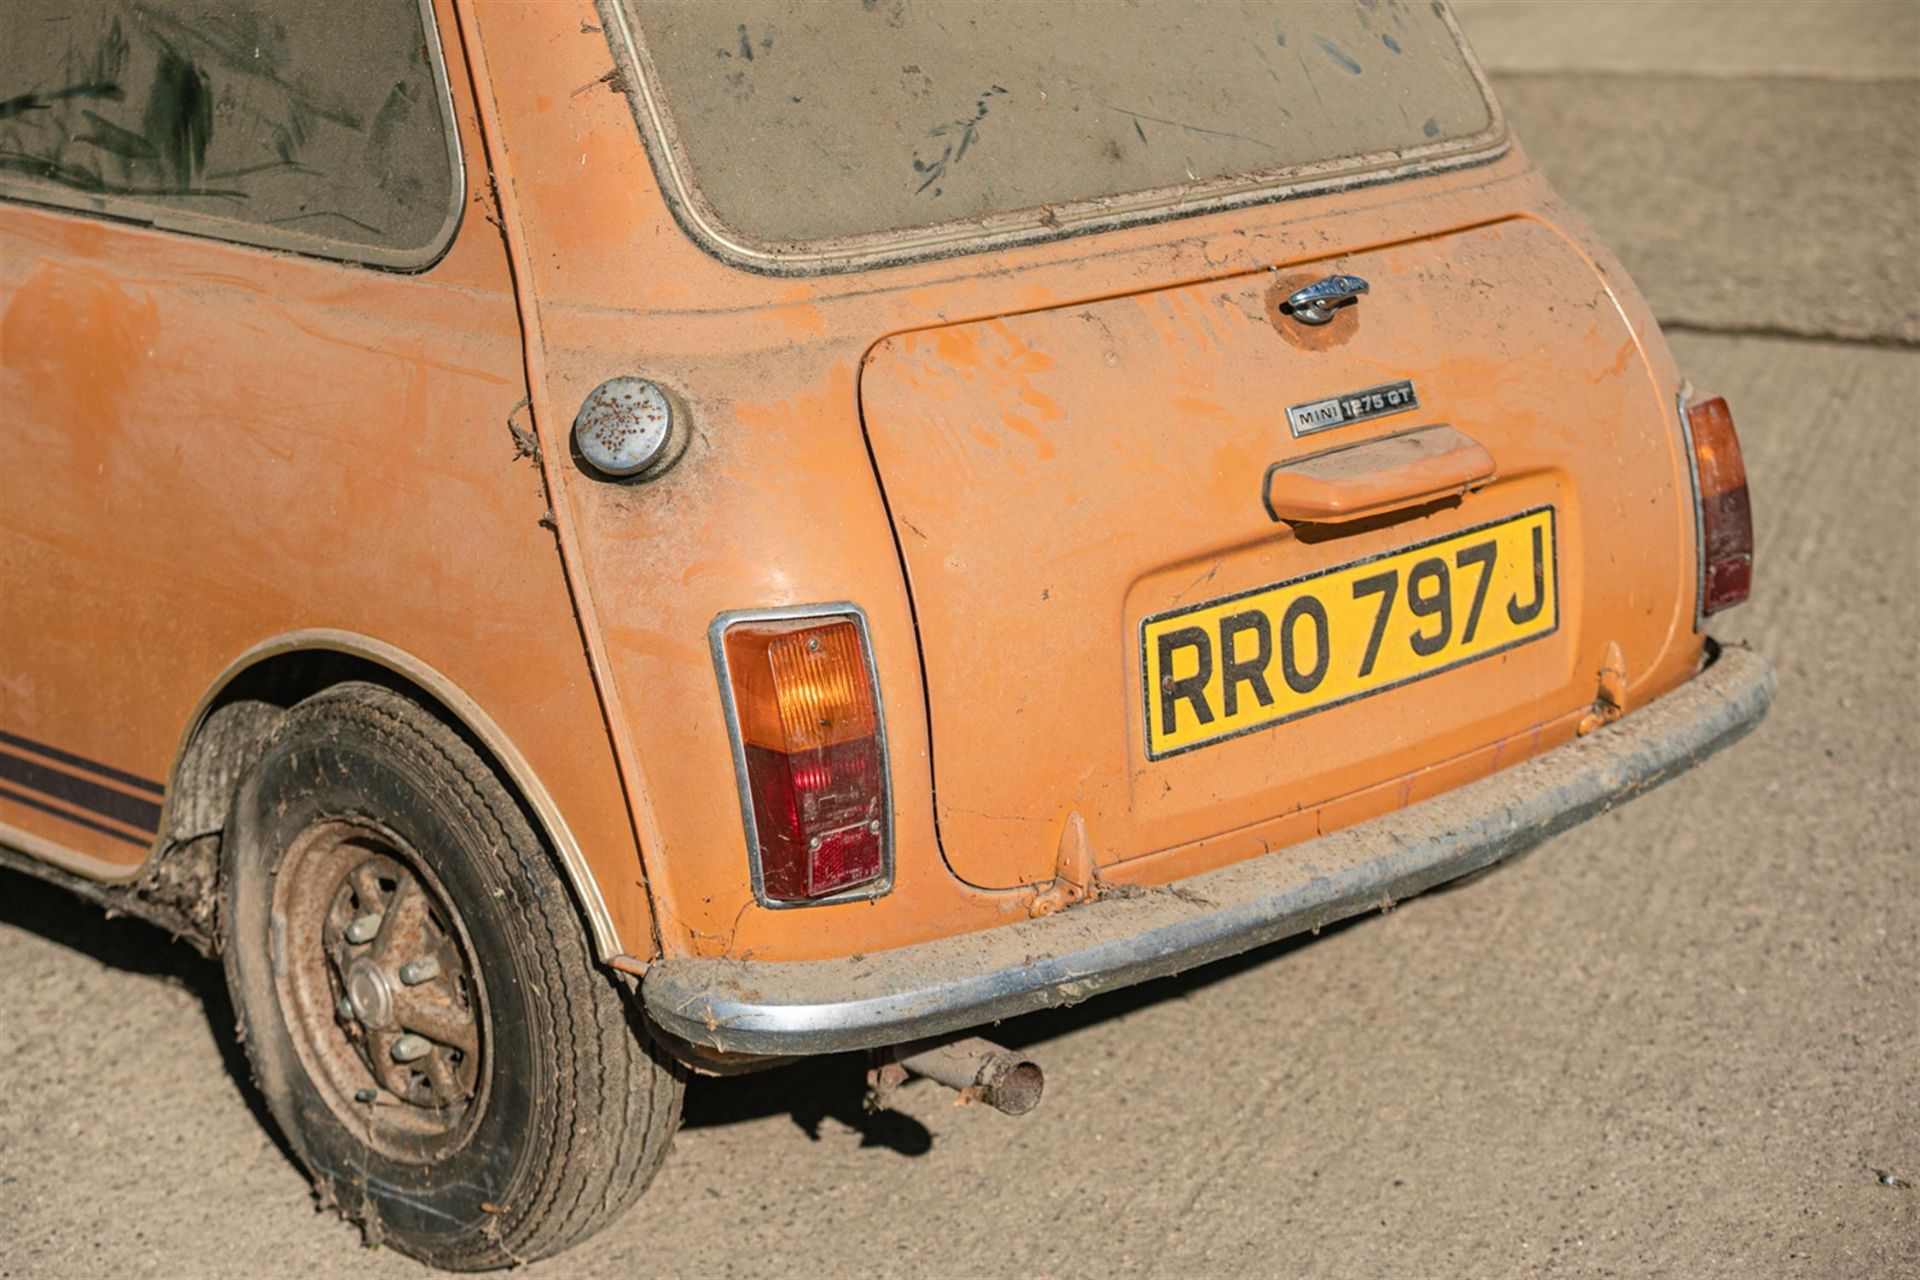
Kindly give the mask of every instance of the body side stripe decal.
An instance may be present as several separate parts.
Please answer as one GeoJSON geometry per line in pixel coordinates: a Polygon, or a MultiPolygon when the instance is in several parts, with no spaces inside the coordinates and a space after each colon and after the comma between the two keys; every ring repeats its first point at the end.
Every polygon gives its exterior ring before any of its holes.
{"type": "Polygon", "coordinates": [[[23,749],[55,761],[158,796],[164,794],[164,788],[161,784],[130,773],[0,729],[0,743],[23,749]]]}
{"type": "Polygon", "coordinates": [[[47,813],[66,821],[136,846],[144,848],[150,844],[148,840],[78,815],[60,809],[39,799],[0,785],[0,798],[47,813]]]}
{"type": "Polygon", "coordinates": [[[149,834],[157,832],[161,813],[161,805],[156,801],[118,791],[103,784],[5,751],[0,751],[0,777],[17,785],[125,824],[149,834]]]}

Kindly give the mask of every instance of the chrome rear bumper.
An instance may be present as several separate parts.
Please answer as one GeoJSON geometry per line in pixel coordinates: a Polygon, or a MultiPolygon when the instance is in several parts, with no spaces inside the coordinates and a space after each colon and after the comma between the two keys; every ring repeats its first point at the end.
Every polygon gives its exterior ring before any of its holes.
{"type": "Polygon", "coordinates": [[[1664,782],[1742,737],[1763,718],[1776,688],[1772,666],[1753,652],[1726,648],[1692,680],[1659,700],[1566,746],[1418,805],[1315,840],[1131,896],[1106,898],[1041,918],[856,958],[801,962],[669,959],[651,966],[641,987],[647,1012],[663,1030],[688,1042],[732,1053],[779,1056],[861,1049],[933,1036],[1051,1006],[1076,1003],[1098,993],[1181,971],[1396,901],[1499,861],[1664,782]]]}

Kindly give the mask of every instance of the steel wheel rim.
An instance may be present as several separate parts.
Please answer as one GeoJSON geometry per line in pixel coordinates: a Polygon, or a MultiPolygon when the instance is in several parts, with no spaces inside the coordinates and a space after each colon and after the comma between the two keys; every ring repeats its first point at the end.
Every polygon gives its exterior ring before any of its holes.
{"type": "Polygon", "coordinates": [[[342,1123],[383,1155],[413,1164],[438,1160],[463,1144],[486,1107],[489,1026],[484,984],[462,921],[432,872],[393,834],[360,820],[323,820],[308,827],[289,847],[273,883],[274,985],[298,1054],[318,1091],[342,1123]]]}

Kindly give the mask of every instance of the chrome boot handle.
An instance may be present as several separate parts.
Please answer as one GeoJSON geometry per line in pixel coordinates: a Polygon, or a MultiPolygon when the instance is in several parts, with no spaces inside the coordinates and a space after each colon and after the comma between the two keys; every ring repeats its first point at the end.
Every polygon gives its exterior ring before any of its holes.
{"type": "Polygon", "coordinates": [[[1286,308],[1295,319],[1304,324],[1317,326],[1328,322],[1333,316],[1335,308],[1356,301],[1360,296],[1370,292],[1368,282],[1356,276],[1338,274],[1323,278],[1292,293],[1286,300],[1286,308]]]}

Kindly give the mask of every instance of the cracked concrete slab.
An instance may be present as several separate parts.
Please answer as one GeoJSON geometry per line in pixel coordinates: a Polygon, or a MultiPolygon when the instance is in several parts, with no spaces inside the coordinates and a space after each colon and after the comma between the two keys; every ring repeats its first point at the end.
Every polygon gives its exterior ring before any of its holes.
{"type": "MultiPolygon", "coordinates": [[[[1910,589],[1920,537],[1920,439],[1910,430],[1920,354],[1837,344],[1678,334],[1675,353],[1694,381],[1730,397],[1745,441],[1759,534],[1755,598],[1714,623],[1724,641],[1750,643],[1778,662],[1781,694],[1760,732],[1696,772],[1463,889],[1131,992],[1005,1023],[992,1033],[1044,1062],[1050,1094],[1035,1114],[1012,1120],[920,1083],[899,1091],[896,1113],[864,1113],[860,1058],[829,1058],[756,1077],[696,1081],[675,1153],[646,1197],[599,1238],[522,1274],[539,1277],[894,1275],[1763,1275],[1816,1280],[1920,1273],[1919,1098],[1910,1078],[1920,1055],[1920,645],[1920,596],[1910,589]]],[[[313,1209],[306,1182],[249,1107],[218,966],[146,928],[0,872],[0,1026],[13,1029],[0,1063],[0,1272],[11,1274],[423,1276],[424,1270],[313,1209]]]]}
{"type": "Polygon", "coordinates": [[[1524,146],[1566,199],[1602,231],[1662,320],[1702,327],[1920,343],[1920,81],[1850,83],[1773,77],[1729,79],[1583,74],[1497,76],[1494,85],[1524,146]]]}
{"type": "Polygon", "coordinates": [[[1906,0],[1621,0],[1611,3],[1558,0],[1463,0],[1455,9],[1526,149],[1570,202],[1600,229],[1664,322],[1725,331],[1766,332],[1910,344],[1920,340],[1920,5],[1906,0]]]}
{"type": "MultiPolygon", "coordinates": [[[[603,1235],[527,1276],[655,1275],[1594,1274],[1808,1277],[1920,1275],[1920,847],[1920,508],[1920,353],[1842,344],[1676,332],[1671,345],[1691,380],[1730,399],[1745,443],[1759,536],[1755,598],[1713,628],[1774,658],[1782,687],[1768,724],[1725,758],[1469,887],[1194,974],[998,1028],[1046,1063],[1051,1093],[1035,1115],[1012,1121],[917,1084],[881,1117],[860,1109],[859,1062],[840,1058],[692,1088],[688,1129],[648,1197],[603,1235]]],[[[1775,32],[1721,6],[1666,8],[1464,4],[1530,150],[1615,247],[1664,315],[1714,328],[1780,324],[1787,300],[1811,298],[1794,323],[1869,338],[1913,332],[1913,195],[1916,166],[1887,123],[1920,124],[1883,67],[1920,53],[1920,40],[1876,34],[1879,11],[1863,5],[1761,6],[1775,32]],[[1847,86],[1822,83],[1854,63],[1883,68],[1847,86]],[[1699,61],[1717,23],[1721,62],[1699,61]]],[[[152,931],[0,871],[0,1275],[426,1275],[313,1207],[305,1180],[271,1137],[247,1088],[219,968],[152,931]]]]}

